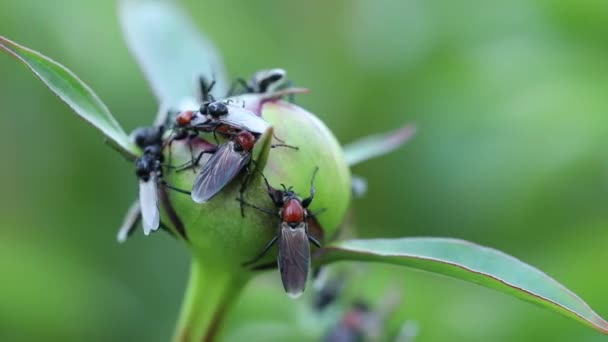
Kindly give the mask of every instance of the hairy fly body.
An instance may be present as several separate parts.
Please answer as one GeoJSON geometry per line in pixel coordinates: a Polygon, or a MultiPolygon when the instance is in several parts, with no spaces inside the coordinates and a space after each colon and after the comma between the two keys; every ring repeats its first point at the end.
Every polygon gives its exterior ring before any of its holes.
{"type": "Polygon", "coordinates": [[[236,177],[240,173],[242,169],[248,166],[252,157],[252,151],[256,141],[256,137],[250,131],[241,131],[232,135],[230,139],[219,145],[217,149],[203,167],[195,179],[191,193],[192,199],[198,203],[203,203],[208,201],[218,193],[236,177]]]}
{"type": "Polygon", "coordinates": [[[148,127],[137,129],[133,134],[133,139],[135,143],[143,152],[141,156],[135,160],[135,172],[139,180],[139,201],[132,205],[127,214],[125,220],[118,233],[117,238],[119,242],[124,242],[127,237],[131,235],[141,217],[144,234],[148,235],[159,228],[160,224],[160,215],[158,207],[159,197],[158,186],[160,184],[176,191],[189,194],[189,192],[177,189],[166,183],[162,178],[164,157],[162,153],[164,128],[162,125],[155,127],[148,127]]]}
{"type": "Polygon", "coordinates": [[[291,188],[286,188],[282,184],[283,190],[278,190],[270,186],[265,177],[268,193],[276,208],[275,210],[269,210],[241,201],[244,204],[271,215],[276,216],[279,220],[277,235],[270,241],[256,258],[244,265],[250,265],[256,262],[265,255],[268,250],[278,241],[278,265],[284,289],[289,296],[295,298],[301,295],[305,288],[310,266],[311,252],[310,242],[320,248],[320,242],[309,233],[308,220],[316,215],[308,209],[315,195],[314,181],[318,168],[314,172],[312,177],[309,197],[302,199],[291,188]]]}

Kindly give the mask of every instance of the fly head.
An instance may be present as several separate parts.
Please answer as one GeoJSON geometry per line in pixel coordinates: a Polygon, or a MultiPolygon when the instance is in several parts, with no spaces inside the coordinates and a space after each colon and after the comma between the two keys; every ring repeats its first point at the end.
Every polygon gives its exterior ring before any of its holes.
{"type": "Polygon", "coordinates": [[[246,131],[240,131],[234,138],[235,146],[235,150],[238,152],[247,151],[245,152],[250,152],[252,151],[255,144],[256,140],[255,136],[250,132],[246,131]]]}
{"type": "Polygon", "coordinates": [[[212,102],[207,105],[206,108],[206,113],[213,117],[214,118],[219,118],[220,116],[228,114],[228,108],[225,103],[224,103],[220,101],[215,101],[217,102],[212,102]]]}
{"type": "Polygon", "coordinates": [[[148,146],[162,143],[162,136],[164,132],[163,126],[156,127],[145,127],[136,129],[133,134],[136,145],[140,148],[143,149],[148,146]]]}

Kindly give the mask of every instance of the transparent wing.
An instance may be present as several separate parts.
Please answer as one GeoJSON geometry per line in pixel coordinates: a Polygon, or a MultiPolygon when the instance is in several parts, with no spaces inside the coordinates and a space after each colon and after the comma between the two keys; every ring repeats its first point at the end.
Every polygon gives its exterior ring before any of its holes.
{"type": "Polygon", "coordinates": [[[220,118],[219,117],[219,121],[230,126],[249,131],[253,133],[263,134],[270,126],[270,124],[249,110],[235,105],[227,105],[229,110],[227,115],[220,118]]]}
{"type": "Polygon", "coordinates": [[[306,284],[311,256],[310,253],[310,245],[306,231],[306,224],[302,223],[300,227],[292,228],[282,222],[279,240],[279,251],[278,264],[284,288],[286,292],[290,297],[295,298],[299,297],[304,291],[306,284]]]}
{"type": "Polygon", "coordinates": [[[120,243],[124,243],[129,236],[133,233],[137,225],[141,218],[141,209],[139,201],[135,201],[130,207],[117,234],[117,241],[120,243]]]}
{"type": "Polygon", "coordinates": [[[157,180],[155,175],[152,175],[147,182],[140,180],[139,185],[139,199],[143,224],[143,230],[145,235],[149,235],[151,231],[156,231],[159,227],[159,219],[160,221],[158,206],[158,201],[157,180]]]}
{"type": "Polygon", "coordinates": [[[252,155],[245,153],[240,153],[234,150],[234,142],[230,141],[221,145],[218,149],[205,164],[200,172],[197,176],[194,182],[191,194],[192,199],[197,203],[203,203],[208,201],[220,191],[235,178],[249,161],[252,155]]]}

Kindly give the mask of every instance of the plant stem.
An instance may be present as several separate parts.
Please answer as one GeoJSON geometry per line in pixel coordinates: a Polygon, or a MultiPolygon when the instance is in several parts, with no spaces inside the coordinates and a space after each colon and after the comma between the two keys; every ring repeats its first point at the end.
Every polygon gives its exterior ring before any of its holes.
{"type": "Polygon", "coordinates": [[[190,277],[176,330],[173,338],[173,342],[214,341],[217,336],[221,324],[225,315],[237,297],[249,278],[245,272],[229,268],[223,268],[220,262],[214,265],[214,261],[201,262],[202,258],[194,257],[192,263],[190,277]]]}

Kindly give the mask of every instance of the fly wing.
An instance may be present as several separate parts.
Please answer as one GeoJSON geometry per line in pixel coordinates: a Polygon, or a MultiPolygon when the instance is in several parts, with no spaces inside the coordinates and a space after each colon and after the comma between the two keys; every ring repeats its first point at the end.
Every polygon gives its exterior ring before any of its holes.
{"type": "Polygon", "coordinates": [[[158,206],[158,201],[157,180],[155,175],[151,175],[150,179],[147,181],[140,180],[139,185],[139,199],[143,224],[143,230],[145,235],[149,235],[151,231],[154,231],[158,229],[160,220],[158,206]]]}
{"type": "Polygon", "coordinates": [[[123,223],[118,232],[117,237],[117,241],[120,243],[124,243],[129,236],[133,233],[137,225],[141,218],[141,209],[139,201],[135,201],[130,207],[124,219],[123,223]]]}
{"type": "Polygon", "coordinates": [[[270,124],[249,110],[236,105],[227,105],[228,109],[228,114],[217,119],[222,123],[239,129],[249,131],[253,133],[262,134],[270,127],[270,124]]]}
{"type": "Polygon", "coordinates": [[[223,143],[205,164],[200,172],[197,176],[194,182],[191,194],[193,201],[197,203],[203,203],[208,201],[220,191],[236,177],[243,168],[249,161],[252,156],[248,153],[241,153],[234,150],[234,142],[231,141],[223,143]]]}
{"type": "Polygon", "coordinates": [[[279,249],[278,264],[281,277],[285,291],[290,297],[295,298],[299,297],[305,289],[311,256],[310,253],[310,246],[306,230],[306,226],[304,222],[298,228],[290,228],[286,223],[281,223],[281,228],[279,240],[279,249]]]}

